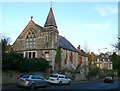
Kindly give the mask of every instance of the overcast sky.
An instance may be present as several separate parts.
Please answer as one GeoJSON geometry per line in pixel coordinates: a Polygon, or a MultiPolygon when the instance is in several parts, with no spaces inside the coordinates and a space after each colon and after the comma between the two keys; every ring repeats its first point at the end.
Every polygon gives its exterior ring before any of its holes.
{"type": "MultiPolygon", "coordinates": [[[[65,37],[76,47],[79,45],[81,46],[81,49],[85,49],[83,48],[86,47],[90,50],[88,51],[93,51],[94,53],[98,53],[98,49],[100,49],[100,52],[105,52],[114,50],[112,49],[114,48],[110,45],[113,44],[117,41],[118,31],[118,2],[53,2],[52,5],[53,11],[58,28],[59,34],[65,37]],[[108,49],[103,49],[106,48],[108,49]]],[[[1,4],[0,2],[1,10],[1,15],[2,17],[0,19],[0,32],[11,39],[11,44],[13,43],[26,26],[30,20],[30,17],[33,16],[33,21],[38,24],[42,26],[44,26],[50,7],[50,2],[2,2],[1,4]]]]}

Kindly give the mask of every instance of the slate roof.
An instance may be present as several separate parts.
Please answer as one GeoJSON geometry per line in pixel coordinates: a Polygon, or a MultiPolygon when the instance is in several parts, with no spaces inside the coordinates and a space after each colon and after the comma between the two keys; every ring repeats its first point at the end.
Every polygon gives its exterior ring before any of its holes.
{"type": "MultiPolygon", "coordinates": [[[[44,31],[45,29],[43,28],[49,26],[53,26],[57,28],[57,25],[55,21],[54,15],[52,9],[52,7],[51,7],[48,15],[45,23],[44,27],[41,27],[40,25],[36,24],[36,25],[40,30],[44,31]]],[[[59,36],[59,47],[72,51],[77,52],[79,52],[67,39],[61,36],[59,36]]]]}
{"type": "Polygon", "coordinates": [[[76,52],[78,52],[78,50],[68,41],[65,37],[59,36],[59,47],[69,50],[76,52]]]}
{"type": "Polygon", "coordinates": [[[51,7],[48,15],[45,23],[44,27],[51,26],[53,26],[57,28],[57,26],[54,16],[53,12],[52,7],[51,7]]]}
{"type": "Polygon", "coordinates": [[[41,26],[37,24],[35,24],[38,28],[39,29],[42,31],[45,29],[41,26]]]}
{"type": "Polygon", "coordinates": [[[96,62],[98,58],[100,61],[103,61],[103,58],[105,62],[106,61],[110,60],[111,62],[110,58],[104,57],[96,56],[96,62]]]}

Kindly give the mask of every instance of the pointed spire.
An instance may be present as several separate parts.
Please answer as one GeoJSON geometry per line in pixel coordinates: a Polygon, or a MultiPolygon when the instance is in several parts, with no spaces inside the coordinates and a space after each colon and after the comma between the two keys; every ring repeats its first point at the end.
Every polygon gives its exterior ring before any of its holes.
{"type": "Polygon", "coordinates": [[[50,9],[50,10],[45,23],[44,27],[53,26],[57,28],[56,22],[54,16],[52,8],[52,5],[50,9]]]}
{"type": "Polygon", "coordinates": [[[51,2],[51,8],[52,6],[52,0],[51,2]]]}

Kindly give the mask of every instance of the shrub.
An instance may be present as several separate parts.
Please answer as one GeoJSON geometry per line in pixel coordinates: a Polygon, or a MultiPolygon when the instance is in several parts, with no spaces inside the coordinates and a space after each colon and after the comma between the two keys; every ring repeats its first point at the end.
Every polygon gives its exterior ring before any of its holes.
{"type": "Polygon", "coordinates": [[[28,72],[43,71],[41,72],[46,71],[50,68],[51,68],[50,64],[49,63],[46,59],[42,58],[33,58],[31,59],[25,58],[24,59],[22,55],[14,52],[10,52],[8,53],[4,53],[3,57],[2,68],[4,70],[13,70],[21,72],[28,72]]]}
{"type": "Polygon", "coordinates": [[[100,68],[96,67],[93,67],[89,70],[88,75],[92,77],[93,76],[98,76],[96,75],[100,73],[100,68]]]}

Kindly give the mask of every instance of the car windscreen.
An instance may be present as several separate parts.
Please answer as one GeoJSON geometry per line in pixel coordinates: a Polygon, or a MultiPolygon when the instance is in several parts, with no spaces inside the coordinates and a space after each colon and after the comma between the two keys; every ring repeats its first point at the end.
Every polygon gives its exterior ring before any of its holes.
{"type": "Polygon", "coordinates": [[[57,78],[59,76],[57,75],[56,75],[53,74],[49,76],[52,77],[57,78]]]}
{"type": "Polygon", "coordinates": [[[22,76],[20,77],[22,78],[29,78],[30,75],[24,75],[22,76]]]}

